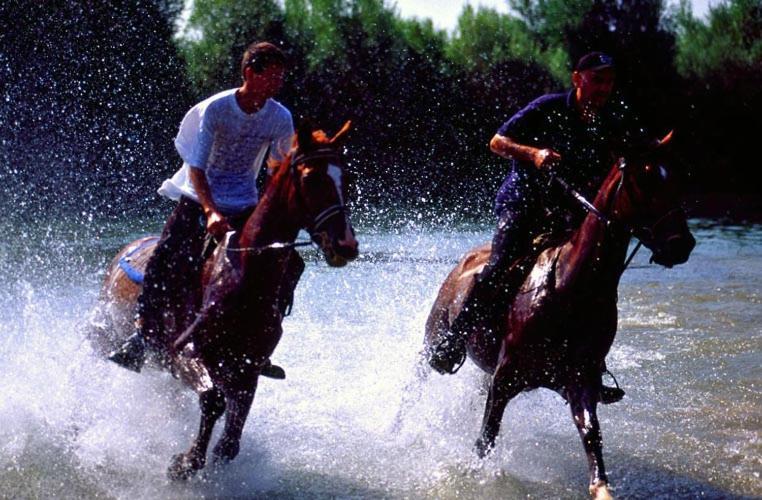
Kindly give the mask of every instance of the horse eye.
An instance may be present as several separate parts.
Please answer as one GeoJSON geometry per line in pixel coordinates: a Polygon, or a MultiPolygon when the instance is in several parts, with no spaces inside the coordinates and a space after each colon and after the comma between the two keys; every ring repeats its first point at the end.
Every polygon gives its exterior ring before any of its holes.
{"type": "Polygon", "coordinates": [[[314,186],[318,183],[319,179],[319,175],[313,170],[309,170],[304,174],[302,178],[304,185],[309,186],[314,186]]]}

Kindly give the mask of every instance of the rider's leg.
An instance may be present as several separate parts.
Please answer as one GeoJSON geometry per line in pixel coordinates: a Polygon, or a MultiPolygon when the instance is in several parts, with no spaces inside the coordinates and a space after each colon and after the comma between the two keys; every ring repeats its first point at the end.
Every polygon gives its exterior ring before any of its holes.
{"type": "MultiPolygon", "coordinates": [[[[458,315],[452,322],[448,331],[442,332],[437,344],[432,346],[429,358],[429,365],[440,373],[455,373],[465,357],[467,332],[480,318],[492,313],[495,299],[504,294],[495,294],[501,287],[497,286],[503,277],[503,272],[518,255],[528,240],[537,205],[538,196],[536,190],[524,169],[514,168],[505,179],[496,198],[495,211],[498,215],[498,224],[492,243],[492,250],[489,262],[478,276],[458,315]]],[[[502,303],[494,305],[499,308],[502,303]]]]}
{"type": "Polygon", "coordinates": [[[457,317],[453,320],[448,331],[443,332],[439,341],[433,348],[429,357],[429,364],[439,373],[454,373],[464,359],[466,344],[465,338],[468,330],[482,318],[489,318],[499,307],[504,307],[510,294],[505,289],[505,273],[511,262],[520,256],[527,239],[528,228],[524,224],[520,213],[505,209],[500,215],[496,232],[493,238],[490,260],[477,278],[457,317]]]}
{"type": "Polygon", "coordinates": [[[493,238],[490,258],[487,264],[477,276],[473,287],[469,295],[464,302],[462,310],[452,323],[451,330],[457,334],[468,329],[476,321],[482,317],[490,317],[492,312],[505,305],[505,299],[509,294],[506,288],[506,273],[512,263],[524,253],[527,247],[531,229],[526,212],[522,210],[515,210],[507,206],[500,214],[495,234],[493,238]]]}
{"type": "Polygon", "coordinates": [[[138,330],[116,351],[110,355],[109,359],[126,368],[139,372],[145,362],[146,348],[162,352],[167,342],[163,326],[163,314],[172,307],[177,295],[176,291],[183,290],[181,284],[189,280],[189,274],[197,274],[196,270],[200,269],[199,257],[203,243],[205,231],[202,209],[198,203],[186,198],[182,198],[166,223],[161,236],[146,267],[142,292],[138,300],[138,330]]]}
{"type": "Polygon", "coordinates": [[[511,264],[526,251],[533,235],[537,232],[537,225],[541,223],[537,215],[541,205],[542,194],[531,172],[516,165],[508,175],[498,191],[495,204],[495,212],[498,217],[498,224],[493,238],[490,258],[487,264],[477,277],[475,286],[464,304],[463,310],[453,324],[453,330],[466,329],[478,313],[480,308],[485,308],[485,313],[490,313],[500,307],[506,306],[505,302],[510,294],[505,285],[506,272],[511,264]]]}

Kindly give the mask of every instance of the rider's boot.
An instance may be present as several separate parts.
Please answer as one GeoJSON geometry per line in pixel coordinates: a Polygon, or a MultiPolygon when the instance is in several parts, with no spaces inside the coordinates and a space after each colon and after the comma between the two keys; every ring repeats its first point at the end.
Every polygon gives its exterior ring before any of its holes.
{"type": "MultiPolygon", "coordinates": [[[[146,362],[146,358],[150,351],[154,353],[159,352],[149,333],[155,331],[156,322],[151,320],[152,317],[141,302],[138,308],[143,309],[143,313],[136,316],[136,329],[134,333],[128,337],[122,345],[116,350],[109,354],[108,359],[117,364],[132,371],[139,373],[146,362]]],[[[161,363],[167,363],[168,359],[161,359],[161,363]]]]}
{"type": "Polygon", "coordinates": [[[453,320],[449,328],[440,338],[438,344],[433,347],[429,359],[429,364],[433,369],[442,374],[453,374],[458,370],[465,359],[466,353],[466,337],[471,328],[479,323],[483,318],[489,318],[496,309],[496,301],[497,291],[492,279],[494,272],[488,265],[476,278],[474,285],[465,300],[460,312],[453,320]]]}
{"type": "Polygon", "coordinates": [[[108,356],[109,360],[123,367],[135,372],[139,373],[145,363],[146,353],[146,342],[141,332],[137,331],[129,336],[122,346],[108,356]]]}
{"type": "Polygon", "coordinates": [[[279,366],[272,364],[269,358],[263,362],[261,368],[260,375],[266,377],[279,380],[282,380],[286,378],[285,370],[279,366]]]}
{"type": "Polygon", "coordinates": [[[455,374],[465,360],[466,354],[466,350],[465,335],[453,332],[449,329],[438,339],[438,343],[431,348],[428,361],[429,365],[436,371],[441,374],[455,374]]]}

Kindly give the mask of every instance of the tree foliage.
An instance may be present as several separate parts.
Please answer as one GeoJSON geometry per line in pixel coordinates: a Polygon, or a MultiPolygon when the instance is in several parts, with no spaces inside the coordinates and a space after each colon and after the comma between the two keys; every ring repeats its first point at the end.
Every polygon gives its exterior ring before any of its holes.
{"type": "Polygon", "coordinates": [[[756,177],[759,160],[749,145],[754,143],[754,137],[762,127],[759,111],[762,107],[762,0],[732,0],[710,8],[706,22],[696,19],[691,14],[689,5],[684,1],[673,17],[678,38],[675,66],[685,80],[682,90],[685,99],[683,126],[687,136],[683,150],[686,161],[692,165],[696,184],[714,189],[751,193],[759,193],[758,185],[748,181],[756,177]]]}
{"type": "Polygon", "coordinates": [[[148,199],[161,178],[178,166],[171,142],[183,114],[193,102],[240,83],[240,57],[248,42],[267,39],[280,45],[290,58],[289,75],[279,99],[299,118],[308,116],[327,129],[335,129],[346,119],[354,119],[355,130],[349,155],[360,201],[439,200],[444,206],[462,198],[462,207],[485,213],[508,164],[489,152],[486,144],[502,122],[535,96],[567,87],[573,61],[589,50],[604,50],[616,58],[620,97],[633,105],[654,135],[676,127],[677,149],[697,188],[757,189],[745,180],[757,162],[746,146],[760,127],[758,114],[762,84],[762,1],[758,0],[727,0],[714,6],[705,20],[694,18],[686,1],[668,10],[663,0],[510,0],[511,15],[466,5],[452,34],[435,28],[430,20],[402,19],[388,0],[196,0],[181,33],[175,31],[183,0],[103,1],[62,0],[43,3],[0,2],[0,18],[16,20],[11,29],[0,32],[0,118],[5,126],[0,131],[1,180],[28,187],[10,202],[29,203],[66,188],[80,193],[61,204],[109,207],[120,212],[127,203],[148,199]],[[723,176],[718,181],[715,166],[722,166],[723,176]]]}
{"type": "Polygon", "coordinates": [[[710,8],[707,23],[693,17],[687,0],[683,0],[676,16],[678,33],[678,50],[675,61],[678,71],[686,77],[697,79],[713,78],[717,73],[727,73],[730,81],[739,79],[733,73],[739,71],[744,73],[749,69],[759,70],[762,60],[762,2],[758,0],[737,0],[726,3],[722,3],[710,8]]]}

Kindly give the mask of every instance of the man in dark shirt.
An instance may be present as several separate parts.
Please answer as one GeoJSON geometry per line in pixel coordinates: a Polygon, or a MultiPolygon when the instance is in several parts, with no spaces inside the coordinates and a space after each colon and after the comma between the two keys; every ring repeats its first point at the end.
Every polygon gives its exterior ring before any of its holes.
{"type": "MultiPolygon", "coordinates": [[[[512,262],[526,253],[534,237],[545,232],[554,232],[579,225],[585,214],[581,208],[569,203],[569,196],[554,185],[549,185],[547,176],[541,171],[552,171],[589,199],[593,197],[614,161],[614,151],[617,145],[627,142],[630,135],[639,134],[622,102],[610,102],[615,80],[614,64],[611,57],[600,52],[591,52],[579,60],[572,74],[573,88],[567,93],[544,95],[532,102],[502,125],[489,144],[495,154],[512,160],[512,167],[498,192],[494,208],[498,218],[497,229],[493,239],[490,260],[481,273],[459,316],[453,321],[449,338],[434,350],[430,363],[438,371],[451,374],[465,352],[464,333],[480,315],[489,315],[492,309],[507,305],[512,293],[500,286],[502,275],[512,262]]],[[[623,395],[618,389],[606,388],[617,393],[607,395],[612,403],[623,395]]]]}
{"type": "Polygon", "coordinates": [[[545,95],[532,102],[502,125],[490,143],[491,150],[498,155],[512,160],[512,168],[499,190],[495,201],[495,211],[499,219],[498,230],[493,241],[492,254],[488,268],[480,276],[480,282],[487,281],[492,273],[522,255],[534,237],[541,233],[578,226],[585,214],[579,205],[570,203],[571,198],[556,184],[549,184],[545,172],[551,171],[589,199],[593,198],[615,159],[614,149],[641,134],[622,101],[614,102],[610,99],[615,81],[615,71],[612,58],[600,52],[593,52],[581,58],[572,74],[573,89],[567,93],[545,95]]]}

